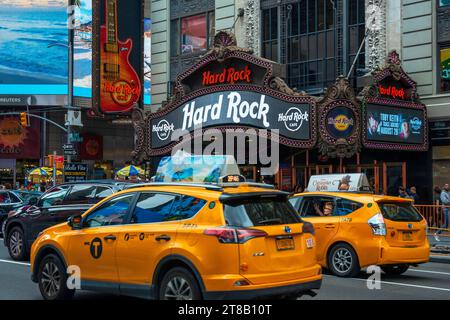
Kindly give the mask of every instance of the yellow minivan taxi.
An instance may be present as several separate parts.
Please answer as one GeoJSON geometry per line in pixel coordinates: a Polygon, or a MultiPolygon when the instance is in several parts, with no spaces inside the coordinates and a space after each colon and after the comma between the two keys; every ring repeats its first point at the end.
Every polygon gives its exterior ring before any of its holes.
{"type": "Polygon", "coordinates": [[[319,192],[296,194],[291,197],[290,201],[303,219],[310,222],[314,225],[317,244],[317,256],[318,262],[336,276],[351,277],[359,273],[360,269],[372,265],[380,266],[383,271],[388,274],[398,275],[406,272],[410,265],[414,265],[429,262],[430,248],[426,233],[427,225],[426,221],[414,207],[412,201],[408,199],[355,192],[319,192]]]}
{"type": "Polygon", "coordinates": [[[313,294],[321,285],[321,268],[316,259],[315,243],[312,225],[302,220],[289,203],[288,194],[265,187],[244,183],[224,185],[173,183],[154,183],[140,187],[132,188],[111,196],[93,207],[81,216],[71,218],[68,222],[45,230],[33,244],[31,254],[31,269],[33,281],[37,282],[43,298],[48,300],[71,298],[76,290],[66,285],[68,267],[75,266],[80,269],[81,289],[93,290],[154,299],[248,299],[266,297],[296,297],[303,294],[313,294]]]}

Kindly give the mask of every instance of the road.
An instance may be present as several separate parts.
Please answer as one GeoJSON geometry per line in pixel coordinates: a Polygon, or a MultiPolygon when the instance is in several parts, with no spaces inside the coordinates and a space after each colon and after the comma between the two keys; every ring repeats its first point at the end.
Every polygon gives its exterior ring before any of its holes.
{"type": "MultiPolygon", "coordinates": [[[[417,267],[410,268],[403,276],[381,276],[379,290],[368,290],[367,285],[368,275],[363,271],[357,278],[344,279],[325,274],[322,287],[317,296],[313,298],[305,296],[301,299],[308,300],[353,300],[357,299],[368,300],[387,300],[400,299],[404,300],[427,299],[443,299],[450,300],[450,264],[438,263],[428,263],[417,267]]],[[[1,239],[0,242],[0,300],[38,300],[42,299],[36,284],[30,280],[29,264],[11,261],[1,239]]],[[[81,291],[76,293],[75,299],[119,299],[117,296],[81,291]]]]}

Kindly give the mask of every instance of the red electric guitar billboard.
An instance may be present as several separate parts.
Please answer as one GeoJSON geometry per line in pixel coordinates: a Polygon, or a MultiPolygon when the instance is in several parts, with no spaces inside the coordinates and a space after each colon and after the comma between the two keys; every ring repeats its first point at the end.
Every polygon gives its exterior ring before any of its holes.
{"type": "Polygon", "coordinates": [[[137,0],[105,0],[104,7],[104,22],[101,26],[100,35],[100,62],[99,66],[100,70],[100,112],[107,114],[118,114],[130,112],[133,107],[141,104],[142,98],[142,91],[141,78],[136,71],[141,69],[141,58],[142,53],[140,40],[142,36],[139,10],[141,7],[141,1],[137,0]],[[130,6],[132,4],[137,7],[137,15],[134,19],[130,19],[129,15],[134,12],[130,6]],[[128,37],[123,42],[121,36],[128,37]],[[118,14],[123,15],[119,20],[118,14]]]}

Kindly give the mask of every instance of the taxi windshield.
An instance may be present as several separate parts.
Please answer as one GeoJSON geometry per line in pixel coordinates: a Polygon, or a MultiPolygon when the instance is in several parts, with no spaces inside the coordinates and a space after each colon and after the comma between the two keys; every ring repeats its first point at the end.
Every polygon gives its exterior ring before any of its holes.
{"type": "Polygon", "coordinates": [[[235,200],[224,203],[224,211],[226,222],[228,226],[243,227],[248,227],[272,225],[293,224],[303,222],[297,214],[295,210],[286,198],[248,198],[244,200],[235,200]]]}
{"type": "Polygon", "coordinates": [[[418,212],[412,205],[411,203],[395,202],[382,202],[377,204],[380,208],[384,218],[388,219],[392,221],[400,221],[417,222],[422,220],[421,216],[418,212]]]}

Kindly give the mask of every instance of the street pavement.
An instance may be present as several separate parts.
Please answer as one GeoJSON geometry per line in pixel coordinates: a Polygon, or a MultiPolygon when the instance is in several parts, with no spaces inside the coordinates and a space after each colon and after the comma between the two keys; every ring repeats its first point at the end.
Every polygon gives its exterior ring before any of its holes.
{"type": "MultiPolygon", "coordinates": [[[[382,275],[379,283],[380,289],[368,290],[367,285],[368,276],[364,271],[356,278],[345,279],[325,274],[324,275],[322,287],[315,298],[307,296],[302,297],[302,300],[354,300],[358,299],[367,300],[392,300],[399,299],[406,300],[425,299],[430,300],[443,299],[450,300],[450,264],[432,262],[416,267],[412,267],[402,276],[390,276],[382,275]]],[[[42,300],[41,296],[37,285],[30,280],[29,263],[16,263],[10,259],[6,249],[0,239],[0,300],[42,300]]],[[[119,299],[119,296],[82,291],[75,294],[75,299],[84,300],[89,299],[119,299]]]]}

